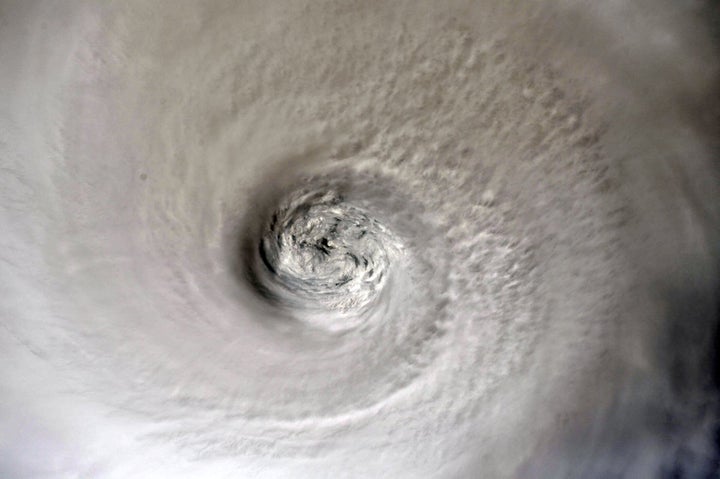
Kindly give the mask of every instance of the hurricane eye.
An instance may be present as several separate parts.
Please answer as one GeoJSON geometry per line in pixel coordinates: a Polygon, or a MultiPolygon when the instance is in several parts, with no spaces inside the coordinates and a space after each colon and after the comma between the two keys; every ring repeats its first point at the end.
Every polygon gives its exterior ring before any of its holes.
{"type": "Polygon", "coordinates": [[[265,225],[258,241],[259,261],[255,261],[255,276],[261,279],[263,289],[272,293],[271,298],[276,305],[299,314],[312,313],[322,316],[330,329],[342,328],[343,317],[363,315],[373,305],[386,284],[400,245],[394,234],[368,211],[353,204],[335,192],[299,191],[281,200],[265,225]]]}

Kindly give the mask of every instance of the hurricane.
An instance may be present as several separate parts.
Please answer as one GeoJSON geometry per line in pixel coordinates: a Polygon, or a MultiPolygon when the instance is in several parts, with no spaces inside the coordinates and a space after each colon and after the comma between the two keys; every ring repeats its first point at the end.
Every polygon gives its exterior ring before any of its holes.
{"type": "Polygon", "coordinates": [[[709,478],[717,466],[718,376],[713,371],[718,306],[720,199],[717,7],[710,2],[533,0],[528,2],[182,1],[117,2],[0,1],[0,475],[9,478],[609,478],[709,478]]]}

